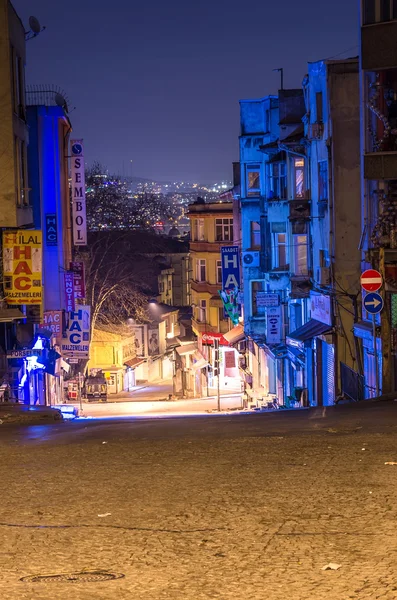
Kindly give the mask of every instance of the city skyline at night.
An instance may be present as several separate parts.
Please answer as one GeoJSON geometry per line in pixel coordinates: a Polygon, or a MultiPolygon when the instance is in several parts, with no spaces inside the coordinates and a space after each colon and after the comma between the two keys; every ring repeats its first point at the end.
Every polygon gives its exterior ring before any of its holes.
{"type": "Polygon", "coordinates": [[[286,88],[300,87],[307,68],[307,62],[334,56],[353,56],[358,54],[357,39],[358,23],[356,2],[336,1],[319,9],[316,0],[306,0],[298,5],[290,1],[270,6],[256,0],[247,10],[235,0],[226,5],[206,1],[195,7],[176,0],[166,5],[158,1],[148,5],[137,5],[118,0],[111,9],[108,3],[88,0],[73,11],[66,5],[55,5],[47,0],[38,0],[33,6],[26,0],[15,0],[14,5],[26,28],[30,14],[35,15],[46,30],[27,44],[27,84],[57,85],[65,90],[69,100],[74,133],[85,140],[87,162],[98,160],[107,166],[110,172],[162,181],[182,180],[208,182],[231,178],[231,162],[238,159],[238,99],[277,93],[281,74],[272,70],[284,67],[284,84],[286,88]]]}

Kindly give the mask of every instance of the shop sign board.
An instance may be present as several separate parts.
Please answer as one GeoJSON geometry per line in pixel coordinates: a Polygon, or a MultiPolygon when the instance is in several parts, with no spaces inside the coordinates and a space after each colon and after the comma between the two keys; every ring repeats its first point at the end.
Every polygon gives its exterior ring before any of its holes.
{"type": "Polygon", "coordinates": [[[12,305],[41,305],[42,301],[42,230],[16,230],[16,231],[3,231],[3,261],[4,293],[7,304],[12,305]]]}
{"type": "Polygon", "coordinates": [[[90,306],[80,305],[75,309],[77,310],[69,312],[69,321],[66,330],[66,337],[62,339],[61,350],[64,357],[87,359],[89,358],[90,332],[90,306]]]}

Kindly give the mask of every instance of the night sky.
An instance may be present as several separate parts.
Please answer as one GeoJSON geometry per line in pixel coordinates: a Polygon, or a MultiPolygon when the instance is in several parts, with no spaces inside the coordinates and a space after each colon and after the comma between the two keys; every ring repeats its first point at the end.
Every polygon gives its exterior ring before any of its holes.
{"type": "Polygon", "coordinates": [[[201,0],[195,3],[184,0],[83,0],[71,2],[48,0],[12,0],[25,25],[33,13],[47,29],[27,44],[27,83],[56,85],[64,89],[72,107],[76,107],[71,116],[75,136],[84,138],[86,161],[100,160],[112,172],[122,172],[126,174],[163,180],[212,182],[231,178],[231,162],[238,159],[239,99],[259,97],[277,92],[280,76],[271,69],[281,67],[285,68],[285,87],[300,87],[308,62],[339,55],[343,57],[358,55],[358,2],[354,0],[252,0],[248,2],[233,0],[201,0]]]}

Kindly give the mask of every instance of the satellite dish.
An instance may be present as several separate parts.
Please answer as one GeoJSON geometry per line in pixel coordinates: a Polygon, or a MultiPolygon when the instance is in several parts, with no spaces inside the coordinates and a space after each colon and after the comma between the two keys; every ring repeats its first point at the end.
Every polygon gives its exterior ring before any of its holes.
{"type": "Polygon", "coordinates": [[[41,27],[39,22],[37,18],[33,16],[30,16],[29,19],[29,24],[30,30],[35,34],[33,35],[38,35],[41,31],[41,27]]]}
{"type": "Polygon", "coordinates": [[[56,93],[55,98],[55,102],[57,106],[64,108],[66,104],[66,101],[64,97],[60,93],[56,93]]]}

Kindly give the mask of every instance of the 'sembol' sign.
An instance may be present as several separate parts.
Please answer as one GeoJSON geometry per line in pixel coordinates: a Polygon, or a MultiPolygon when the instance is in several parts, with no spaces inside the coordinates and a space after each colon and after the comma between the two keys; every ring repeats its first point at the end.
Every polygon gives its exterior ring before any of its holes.
{"type": "Polygon", "coordinates": [[[85,180],[84,159],[83,144],[82,140],[71,140],[71,169],[72,191],[72,208],[73,230],[73,238],[75,246],[83,246],[87,244],[86,202],[85,189],[85,180]]]}

